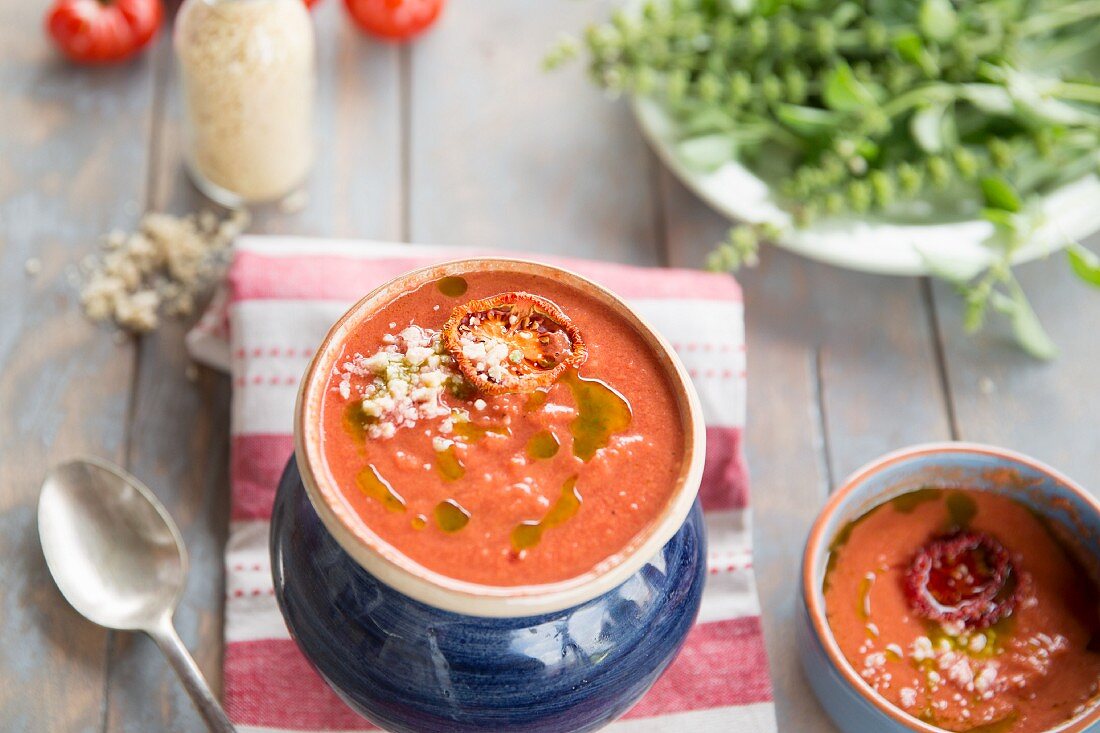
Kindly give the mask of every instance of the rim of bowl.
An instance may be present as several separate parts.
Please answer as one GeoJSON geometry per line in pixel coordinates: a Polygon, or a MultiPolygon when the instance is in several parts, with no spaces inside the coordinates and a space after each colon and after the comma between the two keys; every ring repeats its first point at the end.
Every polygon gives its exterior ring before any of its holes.
{"type": "Polygon", "coordinates": [[[393,588],[418,601],[451,612],[488,617],[519,617],[555,612],[584,603],[617,587],[642,567],[674,536],[686,519],[697,496],[702,477],[706,437],[701,405],[686,369],[668,342],[626,303],[609,290],[570,270],[530,260],[500,257],[477,257],[440,262],[402,274],[375,288],[350,308],[329,330],[307,368],[299,388],[294,420],[295,452],[306,491],[322,522],[346,552],[367,571],[393,588]],[[683,456],[676,486],[666,506],[645,531],[639,534],[623,549],[585,573],[563,581],[526,586],[494,586],[455,579],[419,565],[375,534],[346,500],[329,471],[321,449],[320,406],[333,365],[350,331],[401,294],[445,276],[475,272],[497,272],[531,274],[563,282],[611,309],[641,336],[661,364],[677,401],[684,430],[683,456]]]}
{"type": "MultiPolygon", "coordinates": [[[[822,645],[832,667],[840,673],[850,687],[875,706],[879,711],[910,730],[922,733],[949,733],[943,729],[924,722],[899,709],[884,698],[859,676],[840,650],[825,617],[823,603],[819,603],[813,570],[815,558],[829,549],[824,534],[827,523],[835,515],[847,496],[870,477],[893,465],[924,455],[954,453],[976,453],[1010,460],[1027,466],[1046,475],[1083,499],[1100,516],[1100,502],[1082,487],[1063,473],[1036,459],[1009,449],[979,443],[957,441],[919,444],[888,453],[866,464],[848,476],[829,498],[811,528],[802,558],[802,592],[815,635],[822,645]]],[[[1094,702],[1093,707],[1083,715],[1036,733],[1080,733],[1100,719],[1100,702],[1094,702]]]]}
{"type": "MultiPolygon", "coordinates": [[[[641,130],[658,158],[691,190],[713,209],[733,221],[773,222],[784,232],[771,243],[805,257],[852,270],[896,276],[914,276],[930,274],[921,244],[932,249],[931,256],[945,250],[958,265],[981,270],[990,260],[990,250],[982,244],[992,233],[988,223],[979,218],[913,223],[843,219],[805,229],[791,228],[790,215],[778,208],[771,196],[771,186],[737,160],[728,161],[716,170],[701,173],[687,166],[671,146],[670,118],[660,105],[650,98],[634,96],[630,105],[641,130]],[[756,197],[760,188],[768,191],[763,201],[756,197]],[[744,194],[731,200],[728,191],[744,194]],[[756,198],[755,204],[744,205],[756,198]]],[[[1013,256],[1013,263],[1028,262],[1054,253],[1075,237],[1084,238],[1100,229],[1100,214],[1089,208],[1100,182],[1094,173],[1065,184],[1043,198],[1042,207],[1046,213],[1072,211],[1069,215],[1040,227],[1013,256]]]]}

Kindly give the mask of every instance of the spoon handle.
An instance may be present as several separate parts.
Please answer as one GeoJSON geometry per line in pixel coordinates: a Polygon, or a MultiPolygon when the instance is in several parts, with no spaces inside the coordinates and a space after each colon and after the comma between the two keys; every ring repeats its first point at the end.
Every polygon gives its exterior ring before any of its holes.
{"type": "Polygon", "coordinates": [[[157,625],[147,631],[165,655],[212,733],[235,733],[235,729],[210,689],[208,684],[190,653],[176,631],[170,616],[164,616],[157,625]]]}

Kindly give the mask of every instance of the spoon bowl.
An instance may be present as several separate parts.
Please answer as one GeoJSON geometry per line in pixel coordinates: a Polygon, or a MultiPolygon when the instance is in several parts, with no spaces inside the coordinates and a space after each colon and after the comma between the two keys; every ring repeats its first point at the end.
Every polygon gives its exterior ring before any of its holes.
{"type": "Polygon", "coordinates": [[[185,586],[188,560],[181,534],[165,508],[142,482],[109,462],[91,457],[62,462],[49,471],[43,483],[38,506],[39,533],[46,562],[64,598],[85,618],[110,629],[147,632],[165,654],[212,732],[231,733],[234,729],[173,626],[172,617],[185,586]]]}
{"type": "Polygon", "coordinates": [[[141,630],[152,625],[175,608],[184,588],[188,564],[184,542],[162,504],[136,478],[97,459],[78,459],[59,464],[50,471],[43,484],[39,502],[39,530],[46,561],[64,597],[80,613],[99,625],[118,630],[141,630]]]}

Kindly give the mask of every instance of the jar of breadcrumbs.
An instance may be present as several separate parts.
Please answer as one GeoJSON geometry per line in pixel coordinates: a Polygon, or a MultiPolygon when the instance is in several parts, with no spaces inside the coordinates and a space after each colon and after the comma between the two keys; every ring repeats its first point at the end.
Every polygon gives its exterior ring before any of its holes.
{"type": "Polygon", "coordinates": [[[174,42],[181,73],[186,164],[197,187],[216,202],[232,207],[281,199],[298,190],[306,179],[313,157],[312,117],[315,88],[315,44],[311,18],[303,0],[184,0],[176,20],[174,42]]]}

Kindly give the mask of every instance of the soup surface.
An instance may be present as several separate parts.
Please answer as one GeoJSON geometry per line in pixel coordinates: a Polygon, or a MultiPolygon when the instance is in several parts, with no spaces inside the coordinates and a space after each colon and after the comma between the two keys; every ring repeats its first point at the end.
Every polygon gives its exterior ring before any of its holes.
{"type": "MultiPolygon", "coordinates": [[[[574,578],[610,561],[649,530],[672,498],[682,466],[684,428],[676,397],[663,367],[640,335],[609,309],[562,282],[531,275],[497,272],[443,278],[401,295],[350,333],[330,377],[322,404],[322,452],[330,473],[351,506],[378,537],[421,566],[451,578],[495,586],[537,585],[574,578]],[[458,369],[464,360],[475,377],[496,377],[492,345],[463,342],[461,359],[453,357],[441,332],[456,307],[505,292],[540,295],[562,310],[582,339],[588,356],[579,367],[571,365],[536,389],[500,394],[476,387],[458,369]]],[[[508,316],[493,325],[503,343],[514,343],[524,322],[508,316]]],[[[551,350],[571,341],[537,319],[534,334],[551,350]]],[[[522,352],[505,350],[504,367],[529,365],[522,352]]]]}
{"type": "Polygon", "coordinates": [[[1093,581],[1047,524],[1022,503],[990,492],[924,488],[880,505],[843,529],[833,543],[824,588],[827,618],[840,649],[858,674],[889,702],[913,716],[945,730],[990,733],[1036,733],[1063,722],[1084,710],[1096,695],[1100,673],[1100,599],[1093,581]]]}

